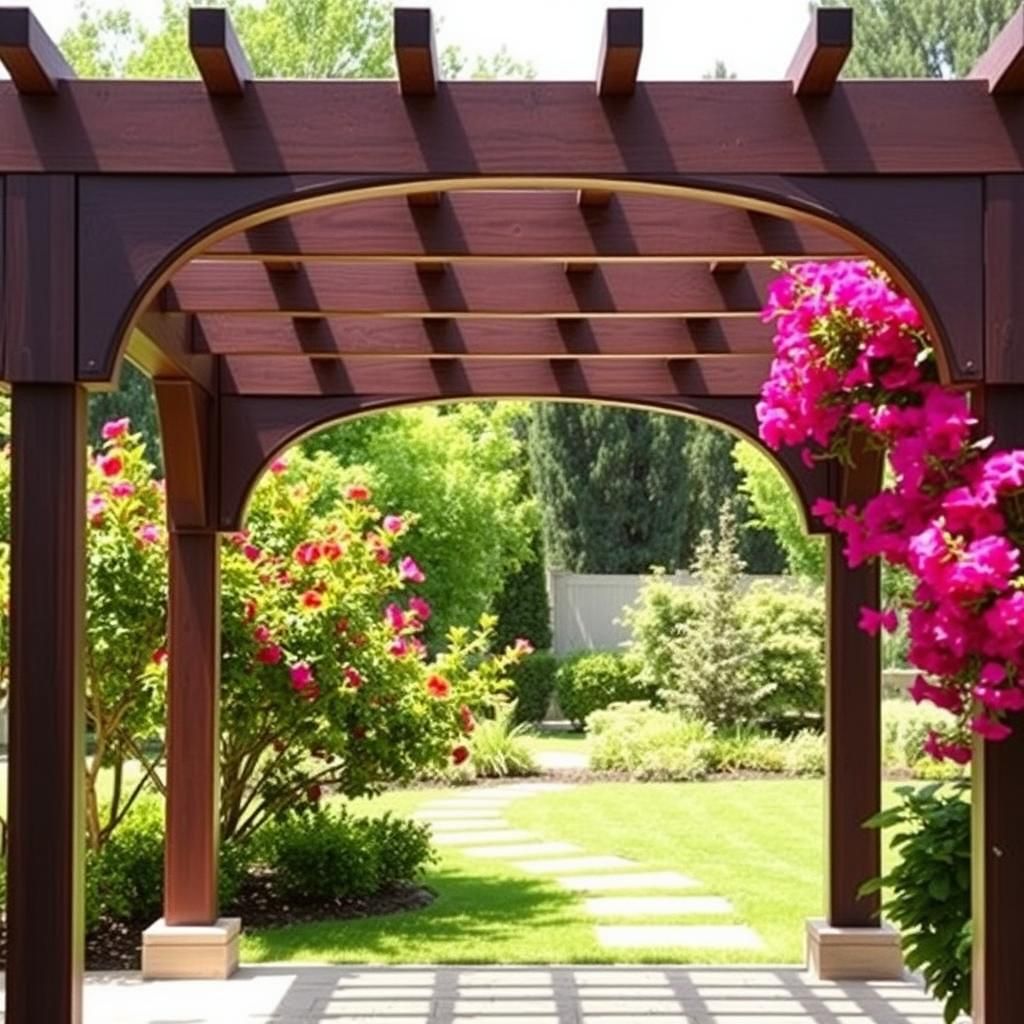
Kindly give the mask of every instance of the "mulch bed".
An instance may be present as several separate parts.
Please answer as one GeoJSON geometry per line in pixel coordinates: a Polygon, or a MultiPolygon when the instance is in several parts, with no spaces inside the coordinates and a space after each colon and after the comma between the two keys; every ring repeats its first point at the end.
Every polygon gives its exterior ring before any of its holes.
{"type": "MultiPolygon", "coordinates": [[[[328,903],[284,903],[274,897],[265,881],[257,879],[247,885],[233,906],[224,911],[225,916],[240,916],[246,928],[272,927],[322,920],[343,920],[385,915],[424,908],[434,901],[436,894],[426,887],[404,884],[389,887],[369,896],[335,900],[328,903]]],[[[130,922],[106,920],[86,936],[85,967],[91,971],[138,971],[141,967],[141,935],[152,919],[130,922]]],[[[6,967],[6,924],[0,924],[0,968],[6,967]]]]}

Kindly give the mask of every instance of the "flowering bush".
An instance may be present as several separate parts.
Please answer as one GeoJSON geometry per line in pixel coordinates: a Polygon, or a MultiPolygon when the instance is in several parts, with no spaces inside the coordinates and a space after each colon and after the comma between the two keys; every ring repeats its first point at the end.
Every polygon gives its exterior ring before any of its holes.
{"type": "Polygon", "coordinates": [[[466,761],[476,713],[506,685],[505,672],[529,651],[529,644],[516,643],[497,656],[487,654],[495,620],[484,616],[476,630],[450,628],[447,649],[431,657],[420,636],[433,611],[419,591],[426,577],[406,545],[410,516],[381,513],[367,485],[349,484],[325,511],[311,515],[308,497],[327,454],[309,458],[296,452],[287,462],[276,462],[257,490],[249,516],[250,529],[227,540],[222,557],[223,652],[222,675],[222,833],[226,838],[251,832],[265,820],[298,805],[315,806],[328,785],[350,797],[373,792],[388,783],[413,779],[425,766],[466,761]]]}
{"type": "Polygon", "coordinates": [[[902,611],[909,631],[909,662],[921,671],[911,691],[915,701],[929,701],[953,715],[949,725],[929,732],[924,748],[934,757],[964,763],[970,759],[970,733],[995,741],[1009,735],[1005,712],[1024,708],[1024,579],[1021,575],[1020,549],[1024,541],[1024,451],[987,452],[988,443],[972,436],[976,422],[966,396],[938,384],[934,357],[918,310],[868,261],[795,265],[772,285],[764,317],[776,320],[775,359],[758,408],[761,436],[771,448],[799,444],[806,462],[825,457],[851,462],[859,450],[870,447],[886,451],[893,482],[861,506],[818,501],[814,511],[845,538],[845,555],[852,566],[874,557],[911,570],[915,586],[899,607],[862,610],[861,626],[868,631],[895,630],[902,611]]]}

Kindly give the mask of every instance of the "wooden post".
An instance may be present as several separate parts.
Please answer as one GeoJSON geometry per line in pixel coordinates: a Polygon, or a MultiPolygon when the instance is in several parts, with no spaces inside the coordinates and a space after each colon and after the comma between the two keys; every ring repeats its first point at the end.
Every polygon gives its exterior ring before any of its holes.
{"type": "Polygon", "coordinates": [[[76,384],[14,384],[13,390],[10,740],[9,744],[6,1020],[9,1024],[76,1024],[80,1021],[83,959],[83,865],[84,861],[82,640],[84,623],[85,433],[85,394],[76,384]]]}

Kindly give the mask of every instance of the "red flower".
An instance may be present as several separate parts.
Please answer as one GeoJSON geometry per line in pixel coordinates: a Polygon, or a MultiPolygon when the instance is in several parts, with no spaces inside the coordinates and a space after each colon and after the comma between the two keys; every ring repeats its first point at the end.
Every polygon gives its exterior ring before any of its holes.
{"type": "Polygon", "coordinates": [[[323,553],[320,546],[315,543],[307,541],[297,546],[294,553],[294,557],[300,564],[307,565],[312,565],[321,558],[323,553]]]}
{"type": "Polygon", "coordinates": [[[358,670],[351,666],[347,666],[344,670],[347,686],[354,689],[358,689],[362,684],[362,678],[358,670]]]}
{"type": "Polygon", "coordinates": [[[256,546],[249,544],[245,544],[242,549],[245,557],[251,562],[257,562],[261,556],[261,550],[256,546]]]}
{"type": "Polygon", "coordinates": [[[113,477],[119,475],[123,469],[123,461],[119,456],[113,455],[102,457],[99,461],[99,466],[104,475],[108,477],[113,477]]]}
{"type": "Polygon", "coordinates": [[[432,696],[438,699],[442,699],[446,698],[450,695],[451,687],[449,681],[440,675],[432,674],[427,679],[426,686],[428,693],[432,696]]]}
{"type": "Polygon", "coordinates": [[[345,495],[346,499],[354,501],[369,501],[371,494],[369,488],[363,485],[351,485],[346,488],[345,495]]]}
{"type": "Polygon", "coordinates": [[[459,765],[465,762],[470,757],[470,751],[465,745],[458,745],[452,749],[451,755],[452,761],[454,765],[459,765]]]}
{"type": "Polygon", "coordinates": [[[317,591],[312,589],[306,591],[301,598],[301,602],[304,607],[312,609],[318,608],[322,605],[323,601],[321,594],[317,591]]]}
{"type": "Polygon", "coordinates": [[[270,465],[270,471],[276,475],[284,472],[287,468],[287,462],[282,458],[277,458],[270,465]]]}
{"type": "Polygon", "coordinates": [[[463,731],[467,734],[471,733],[475,727],[475,720],[471,710],[467,705],[461,705],[459,712],[463,731]]]}
{"type": "Polygon", "coordinates": [[[254,639],[259,643],[264,644],[270,641],[271,637],[271,630],[264,624],[257,626],[253,633],[254,639]]]}
{"type": "Polygon", "coordinates": [[[107,422],[102,426],[101,433],[102,438],[106,440],[111,440],[119,438],[126,434],[130,425],[130,421],[127,417],[107,422]]]}
{"type": "Polygon", "coordinates": [[[151,657],[152,662],[157,665],[161,665],[167,660],[168,654],[166,647],[161,646],[154,651],[151,657]]]}
{"type": "Polygon", "coordinates": [[[283,655],[282,649],[277,644],[271,644],[260,648],[257,652],[256,658],[260,663],[270,665],[279,663],[283,655]]]}
{"type": "Polygon", "coordinates": [[[252,600],[247,600],[244,605],[244,619],[246,622],[250,622],[254,620],[256,614],[257,608],[256,602],[252,600]]]}
{"type": "Polygon", "coordinates": [[[323,555],[332,561],[335,561],[344,555],[344,550],[338,542],[331,540],[323,543],[322,548],[323,555]]]}
{"type": "Polygon", "coordinates": [[[299,663],[290,667],[290,676],[292,685],[295,690],[300,691],[310,686],[313,682],[313,670],[307,663],[299,663]]]}
{"type": "Polygon", "coordinates": [[[319,784],[313,783],[307,787],[306,794],[311,803],[316,803],[321,799],[322,793],[322,789],[319,784]]]}

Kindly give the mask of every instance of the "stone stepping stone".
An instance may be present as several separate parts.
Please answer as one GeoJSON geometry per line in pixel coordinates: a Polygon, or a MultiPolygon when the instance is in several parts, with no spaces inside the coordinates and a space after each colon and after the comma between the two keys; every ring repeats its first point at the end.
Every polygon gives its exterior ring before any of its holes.
{"type": "Polygon", "coordinates": [[[539,999],[522,998],[496,999],[459,999],[455,1000],[454,1011],[456,1016],[477,1014],[484,1015],[489,1022],[493,1020],[492,1015],[500,1013],[531,1015],[529,1019],[533,1020],[532,1014],[557,1014],[557,1007],[553,998],[539,999]]]}
{"type": "Polygon", "coordinates": [[[677,872],[666,871],[662,872],[639,872],[627,874],[586,875],[561,877],[556,880],[565,888],[574,891],[604,891],[650,889],[684,889],[697,887],[697,882],[677,872]]]}
{"type": "Polygon", "coordinates": [[[628,949],[674,947],[684,947],[698,949],[758,949],[762,947],[761,939],[750,927],[737,925],[658,925],[597,925],[596,930],[599,943],[606,948],[628,949]]]}
{"type": "Polygon", "coordinates": [[[436,835],[440,834],[473,830],[503,830],[509,827],[508,823],[502,818],[492,818],[443,820],[438,821],[423,819],[424,823],[429,824],[432,832],[436,835]]]}
{"type": "Polygon", "coordinates": [[[678,999],[628,999],[581,999],[579,1005],[584,1016],[583,1020],[589,1023],[594,1019],[591,1014],[601,1014],[613,1015],[629,1014],[628,1020],[633,1021],[645,1015],[653,1015],[652,1024],[661,1024],[667,1014],[683,1015],[683,1007],[678,999]]]}
{"type": "Polygon", "coordinates": [[[568,842],[552,841],[505,845],[493,845],[470,847],[463,851],[467,856],[485,858],[499,858],[512,859],[524,857],[537,857],[576,853],[580,852],[580,848],[568,842]]]}
{"type": "Polygon", "coordinates": [[[457,978],[459,986],[491,986],[495,985],[510,986],[517,985],[528,986],[551,985],[553,980],[551,972],[544,970],[496,970],[485,969],[477,970],[460,971],[457,978]]]}
{"type": "Polygon", "coordinates": [[[481,843],[495,844],[502,843],[518,844],[527,842],[535,838],[532,834],[524,830],[508,829],[497,829],[493,830],[463,831],[441,832],[433,837],[433,843],[437,846],[468,846],[481,843]]]}
{"type": "Polygon", "coordinates": [[[611,855],[590,855],[571,858],[543,859],[518,862],[516,866],[531,873],[540,873],[577,872],[611,870],[634,867],[636,863],[625,858],[611,855]]]}
{"type": "Polygon", "coordinates": [[[412,817],[417,820],[436,821],[456,821],[486,818],[492,818],[496,815],[493,808],[467,808],[462,810],[446,809],[433,811],[429,810],[423,810],[416,812],[412,817]]]}
{"type": "Polygon", "coordinates": [[[584,904],[587,912],[598,917],[643,916],[665,916],[703,914],[727,914],[732,912],[732,905],[727,899],[714,896],[689,896],[683,897],[661,896],[641,896],[639,897],[598,897],[587,899],[584,904]]]}

